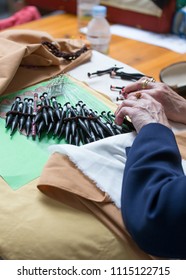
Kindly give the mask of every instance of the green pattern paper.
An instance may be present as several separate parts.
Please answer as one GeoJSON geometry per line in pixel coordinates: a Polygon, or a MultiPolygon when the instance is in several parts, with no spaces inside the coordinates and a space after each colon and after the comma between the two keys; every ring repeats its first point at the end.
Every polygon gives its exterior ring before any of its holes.
{"type": "MultiPolygon", "coordinates": [[[[63,139],[59,140],[50,136],[43,136],[40,140],[36,139],[35,141],[30,137],[26,137],[17,130],[14,135],[10,136],[10,129],[5,129],[5,119],[0,118],[0,175],[8,184],[13,190],[15,190],[26,184],[36,178],[40,176],[42,170],[49,156],[47,148],[49,145],[56,144],[63,144],[67,142],[63,139]]],[[[62,104],[62,105],[69,101],[73,106],[81,99],[86,105],[99,113],[111,110],[106,105],[97,98],[91,94],[89,94],[88,88],[82,87],[81,85],[77,84],[67,76],[64,75],[62,79],[62,93],[56,97],[58,102],[62,104]]],[[[48,85],[51,84],[51,79],[47,82],[43,82],[29,88],[22,90],[0,99],[0,109],[1,115],[11,109],[10,106],[7,102],[8,98],[12,103],[15,97],[19,95],[22,98],[28,97],[33,97],[34,90],[35,91],[42,93],[49,90],[48,85]]]]}
{"type": "Polygon", "coordinates": [[[40,148],[34,141],[29,141],[25,136],[21,135],[16,135],[16,137],[11,138],[10,134],[5,129],[5,124],[3,119],[0,119],[0,154],[1,158],[0,163],[0,174],[10,187],[15,190],[29,182],[38,177],[42,170],[42,169],[48,158],[48,153],[40,148]]]}

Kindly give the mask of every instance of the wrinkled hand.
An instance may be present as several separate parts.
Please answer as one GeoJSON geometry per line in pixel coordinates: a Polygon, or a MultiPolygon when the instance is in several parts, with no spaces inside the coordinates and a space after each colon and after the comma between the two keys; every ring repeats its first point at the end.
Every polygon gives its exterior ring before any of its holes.
{"type": "Polygon", "coordinates": [[[164,83],[156,82],[153,81],[147,77],[144,77],[139,80],[126,86],[123,94],[127,100],[129,96],[133,93],[139,92],[148,94],[152,97],[154,98],[163,105],[165,112],[166,115],[168,119],[177,122],[186,123],[186,100],[165,84],[164,83]]]}
{"type": "Polygon", "coordinates": [[[149,95],[145,93],[138,92],[137,94],[135,93],[129,95],[127,99],[122,102],[118,107],[115,113],[115,120],[116,124],[121,125],[125,116],[129,116],[137,132],[139,132],[142,127],[150,123],[160,123],[170,128],[170,126],[164,111],[162,104],[158,102],[153,98],[149,95]]]}

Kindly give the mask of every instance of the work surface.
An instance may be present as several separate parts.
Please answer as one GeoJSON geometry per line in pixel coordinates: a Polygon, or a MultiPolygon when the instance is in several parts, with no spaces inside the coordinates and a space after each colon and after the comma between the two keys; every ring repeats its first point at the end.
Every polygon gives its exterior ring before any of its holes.
{"type": "MultiPolygon", "coordinates": [[[[121,37],[112,34],[111,44],[110,45],[109,56],[119,61],[129,65],[141,72],[153,77],[157,80],[159,80],[159,74],[161,69],[173,63],[182,61],[186,60],[186,54],[180,54],[164,48],[121,37]]],[[[14,27],[14,28],[19,29],[29,29],[45,31],[51,34],[53,37],[58,38],[68,37],[73,38],[83,37],[83,35],[78,33],[77,22],[76,16],[68,14],[61,14],[42,18],[42,19],[14,27]]]]}
{"type": "MultiPolygon", "coordinates": [[[[1,204],[0,218],[1,222],[0,233],[0,256],[4,259],[38,260],[47,259],[53,260],[60,259],[66,259],[70,260],[81,259],[118,259],[149,259],[149,256],[140,251],[132,241],[128,239],[128,233],[123,235],[125,240],[121,241],[108,227],[94,216],[89,208],[75,209],[69,205],[64,204],[54,200],[38,191],[37,187],[38,183],[38,178],[21,187],[15,191],[12,190],[2,176],[0,180],[1,204]]],[[[116,36],[112,36],[109,57],[93,51],[91,61],[79,66],[75,69],[71,70],[69,74],[75,78],[84,81],[91,87],[104,93],[110,93],[108,90],[110,83],[116,83],[116,79],[111,81],[110,77],[105,76],[100,89],[101,77],[96,77],[90,80],[87,76],[87,72],[99,68],[113,66],[116,62],[131,65],[126,69],[130,71],[130,66],[148,75],[151,75],[158,79],[159,71],[168,64],[185,59],[186,56],[161,48],[116,36]]],[[[62,37],[79,38],[80,34],[78,34],[76,17],[71,15],[58,15],[45,18],[16,27],[15,28],[29,29],[45,31],[49,33],[56,38],[62,37]]],[[[30,147],[31,144],[21,135],[17,135],[19,143],[16,148],[11,153],[10,145],[6,151],[1,144],[1,156],[3,151],[8,152],[3,158],[10,159],[13,164],[18,166],[17,161],[20,160],[20,156],[24,157],[24,168],[18,168],[22,171],[25,167],[26,163],[30,163],[37,172],[34,178],[40,176],[41,170],[46,162],[46,158],[43,149],[40,159],[38,154],[38,150],[41,146],[41,141],[38,147],[34,146],[32,151],[30,147]],[[20,141],[24,141],[28,147],[28,153],[24,153],[25,150],[20,141]],[[39,169],[33,162],[33,160],[39,164],[39,169]],[[15,156],[15,160],[11,160],[14,151],[15,156]],[[29,159],[25,161],[25,154],[29,159]],[[41,158],[42,163],[38,163],[41,158]]],[[[7,144],[6,140],[10,142],[9,135],[2,133],[1,142],[7,144]]],[[[22,177],[18,171],[14,176],[10,175],[12,181],[22,177]]],[[[78,182],[79,179],[71,174],[67,181],[71,183],[72,179],[78,182]]],[[[69,174],[65,172],[60,170],[60,174],[69,174]]],[[[31,175],[31,168],[26,174],[31,175]]],[[[119,229],[124,225],[120,222],[119,229]]],[[[4,125],[2,121],[2,132],[4,129],[4,125]]],[[[53,174],[50,178],[57,178],[53,174]]],[[[115,220],[114,211],[111,212],[115,220]]],[[[105,99],[113,105],[108,98],[105,99]]],[[[10,164],[7,171],[10,172],[10,164]]],[[[112,147],[116,146],[112,143],[112,147]]]]}
{"type": "MultiPolygon", "coordinates": [[[[1,153],[1,158],[6,159],[14,165],[10,173],[10,163],[2,176],[2,170],[5,165],[4,159],[1,170],[0,185],[1,200],[0,207],[0,218],[1,222],[0,233],[0,256],[4,259],[15,260],[37,260],[48,259],[53,260],[88,259],[149,259],[149,256],[140,251],[132,244],[128,244],[128,233],[124,234],[124,242],[117,238],[116,234],[94,216],[89,208],[82,205],[80,209],[76,208],[77,202],[67,205],[67,200],[65,197],[65,203],[59,202],[40,192],[37,187],[40,179],[31,180],[41,175],[41,170],[47,162],[48,154],[46,147],[41,151],[43,141],[41,140],[38,145],[18,133],[11,138],[9,137],[9,133],[1,133],[0,141],[1,153]],[[25,176],[28,183],[14,191],[10,188],[9,184],[16,183],[25,176]],[[25,173],[26,163],[30,163],[30,165],[25,173]],[[3,145],[8,145],[8,149],[4,149],[3,145]],[[17,169],[21,160],[23,164],[17,169]],[[36,170],[37,174],[33,174],[33,168],[36,170]],[[29,159],[25,161],[25,157],[29,156],[29,159]],[[34,159],[37,164],[37,168],[33,161],[34,159]],[[14,149],[9,149],[12,144],[14,149]],[[22,143],[23,140],[28,149],[22,143]],[[35,175],[31,178],[26,176],[35,175]],[[33,144],[33,151],[30,150],[33,144]]],[[[99,65],[115,64],[116,60],[110,58],[99,53],[93,52],[91,61],[84,64],[71,71],[74,77],[81,74],[81,78],[87,78],[87,67],[93,68],[95,63],[95,68],[99,65]]],[[[67,166],[67,172],[61,169],[60,164],[60,174],[67,174],[67,181],[74,187],[79,181],[81,186],[85,185],[77,176],[77,174],[69,174],[70,167],[67,166]]],[[[100,100],[94,106],[94,100],[80,89],[83,96],[78,96],[78,100],[85,100],[87,107],[90,99],[91,108],[95,107],[98,112],[98,108],[101,104],[100,100]]],[[[115,207],[114,208],[118,212],[119,224],[116,229],[123,227],[120,211],[115,207]]],[[[109,99],[101,95],[105,100],[106,104],[114,105],[109,99]]],[[[99,79],[90,79],[96,86],[100,83],[99,79]]],[[[0,125],[1,131],[5,131],[2,119],[0,125]]],[[[108,143],[113,148],[107,150],[114,151],[113,147],[118,145],[108,143]]],[[[103,199],[103,206],[108,207],[108,203],[103,199]]],[[[114,225],[116,217],[115,212],[111,211],[114,218],[114,225]]],[[[52,174],[49,178],[56,178],[56,174],[52,174]]],[[[75,97],[77,97],[77,80],[76,85],[75,97]]],[[[102,164],[108,160],[98,160],[102,164]]],[[[68,87],[68,99],[69,97],[69,83],[66,83],[68,87]]],[[[70,100],[74,97],[74,89],[70,100]]],[[[109,85],[105,80],[104,75],[104,84],[109,85]]],[[[106,214],[103,214],[103,219],[105,219],[106,214]]],[[[102,172],[104,178],[106,173],[102,172]]],[[[59,159],[54,161],[58,163],[59,159]]],[[[87,87],[83,84],[83,88],[87,87]]],[[[53,140],[53,136],[49,139],[53,140]]],[[[87,154],[83,152],[82,155],[87,154]]]]}

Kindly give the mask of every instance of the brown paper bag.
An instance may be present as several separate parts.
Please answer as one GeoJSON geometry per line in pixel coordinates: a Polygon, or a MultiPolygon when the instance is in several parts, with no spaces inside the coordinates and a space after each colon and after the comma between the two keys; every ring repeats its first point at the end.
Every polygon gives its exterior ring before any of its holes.
{"type": "Polygon", "coordinates": [[[87,62],[91,57],[91,50],[88,50],[82,53],[79,57],[74,60],[70,61],[60,57],[56,57],[46,46],[42,44],[44,41],[51,42],[55,42],[55,46],[61,51],[69,53],[74,53],[82,48],[86,42],[80,39],[55,39],[47,33],[38,31],[28,30],[15,30],[11,29],[0,33],[0,74],[0,95],[4,95],[19,90],[55,76],[61,73],[66,72],[74,68],[83,63],[87,62]]]}

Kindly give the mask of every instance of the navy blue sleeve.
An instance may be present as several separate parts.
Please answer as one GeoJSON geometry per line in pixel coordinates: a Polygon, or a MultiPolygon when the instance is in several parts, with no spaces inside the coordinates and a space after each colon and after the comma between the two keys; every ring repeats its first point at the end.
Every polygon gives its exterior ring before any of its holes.
{"type": "Polygon", "coordinates": [[[168,128],[160,124],[154,123],[145,126],[141,129],[128,153],[123,180],[121,202],[121,209],[124,222],[129,232],[140,248],[152,255],[167,258],[173,258],[186,259],[186,180],[181,163],[181,157],[175,139],[173,132],[168,128]]]}

